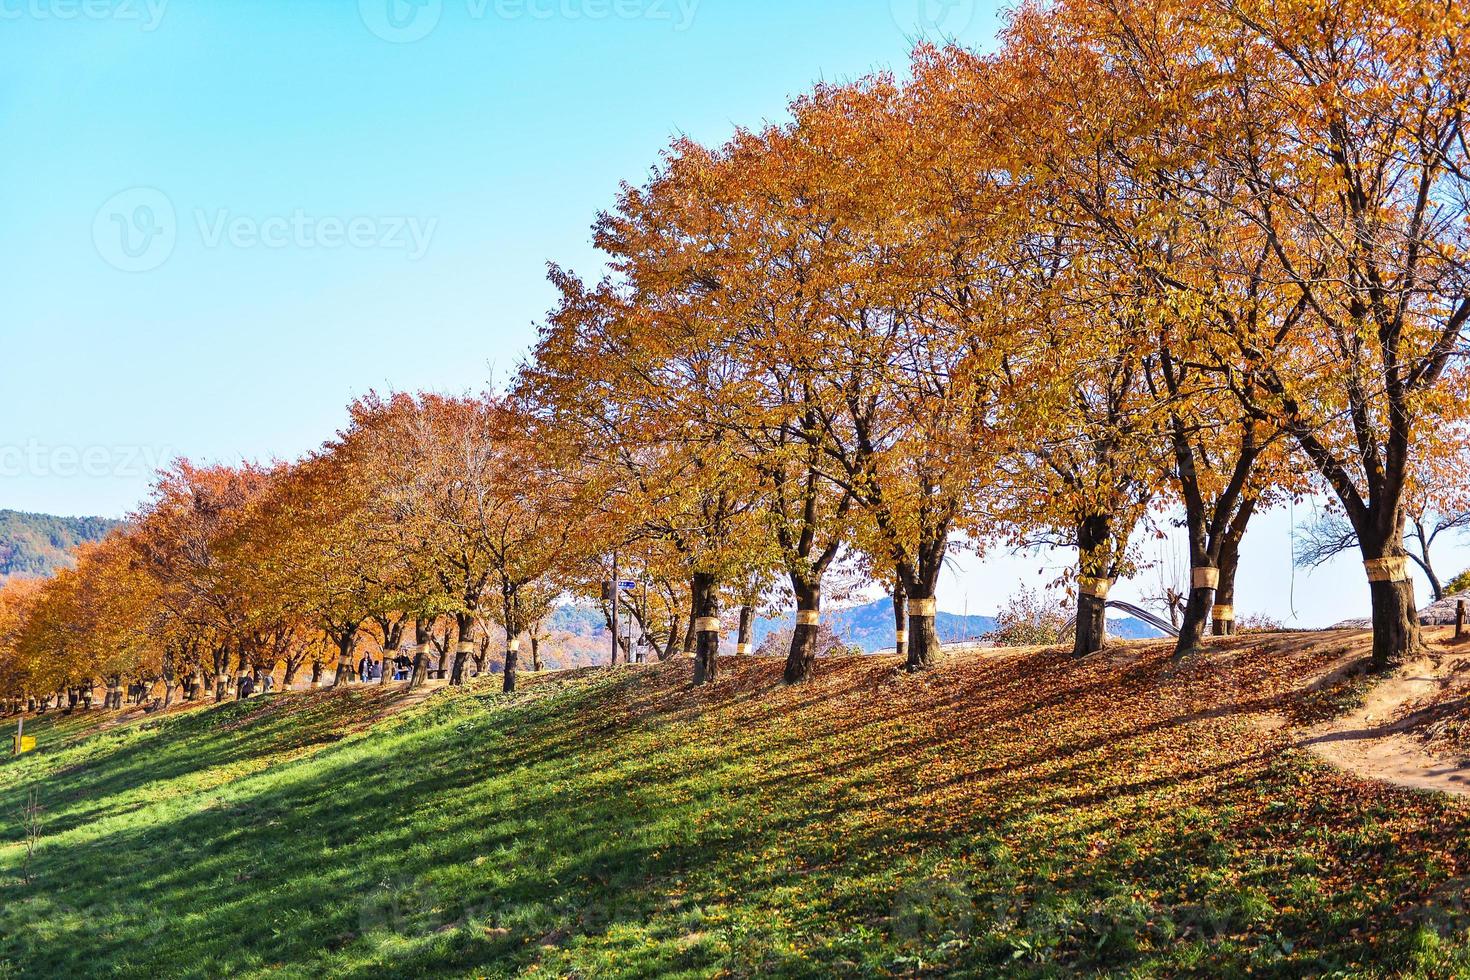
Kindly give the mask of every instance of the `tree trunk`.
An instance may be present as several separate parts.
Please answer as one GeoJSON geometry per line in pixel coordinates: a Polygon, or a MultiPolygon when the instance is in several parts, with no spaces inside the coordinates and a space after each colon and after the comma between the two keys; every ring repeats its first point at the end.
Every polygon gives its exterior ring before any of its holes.
{"type": "Polygon", "coordinates": [[[1443,584],[1427,557],[1421,566],[1429,580],[1435,603],[1441,601],[1446,597],[1445,589],[1443,584]]]}
{"type": "Polygon", "coordinates": [[[941,651],[941,644],[936,625],[936,603],[932,594],[920,595],[910,593],[907,597],[906,609],[907,613],[908,644],[906,666],[909,671],[914,672],[931,668],[939,662],[941,651]]]}
{"type": "Polygon", "coordinates": [[[530,636],[533,672],[540,673],[543,671],[543,665],[540,653],[540,645],[539,632],[533,632],[530,636]]]}
{"type": "Polygon", "coordinates": [[[695,573],[692,578],[693,607],[695,614],[694,624],[696,636],[694,684],[699,685],[713,683],[718,678],[718,651],[720,639],[720,626],[719,591],[714,575],[707,573],[695,573]]]}
{"type": "Polygon", "coordinates": [[[432,621],[425,619],[417,619],[415,623],[415,647],[412,670],[408,690],[412,691],[420,688],[426,683],[428,655],[432,645],[432,621]]]}
{"type": "Polygon", "coordinates": [[[900,583],[893,591],[893,607],[895,626],[895,644],[897,656],[906,658],[908,651],[908,625],[907,596],[900,583]]]}
{"type": "Polygon", "coordinates": [[[1205,631],[1211,620],[1212,611],[1215,607],[1219,580],[1219,569],[1205,564],[1208,558],[1198,557],[1191,568],[1191,588],[1174,654],[1176,659],[1182,659],[1198,652],[1202,644],[1205,631]]]}
{"type": "Polygon", "coordinates": [[[1215,636],[1230,636],[1235,634],[1235,583],[1239,562],[1239,541],[1227,540],[1222,549],[1220,561],[1220,583],[1216,593],[1215,604],[1211,612],[1213,632],[1215,636]]]}
{"type": "Polygon", "coordinates": [[[753,644],[754,610],[750,604],[741,605],[739,616],[739,623],[737,641],[737,655],[742,657],[751,655],[754,649],[753,644]]]}
{"type": "Polygon", "coordinates": [[[333,689],[346,686],[353,682],[355,675],[354,665],[352,661],[353,648],[355,641],[355,631],[349,633],[345,633],[337,638],[338,645],[339,659],[333,685],[333,689]]]}
{"type": "Polygon", "coordinates": [[[1370,583],[1373,629],[1374,635],[1372,665],[1375,672],[1385,672],[1402,664],[1421,644],[1421,631],[1413,581],[1407,571],[1407,557],[1400,548],[1367,545],[1363,551],[1370,583]]]}
{"type": "Polygon", "coordinates": [[[401,615],[398,619],[391,622],[380,620],[380,625],[384,634],[384,642],[381,649],[382,660],[380,674],[380,684],[386,687],[394,672],[390,667],[390,662],[399,654],[406,625],[406,621],[401,615]]]}
{"type": "Polygon", "coordinates": [[[1213,629],[1216,636],[1227,636],[1235,634],[1235,583],[1238,570],[1241,544],[1257,505],[1257,500],[1251,496],[1242,502],[1221,542],[1219,559],[1220,581],[1215,600],[1216,605],[1212,611],[1213,629]]]}
{"type": "Polygon", "coordinates": [[[680,637],[682,622],[682,617],[676,613],[672,615],[670,619],[668,636],[663,650],[660,654],[660,662],[667,662],[675,657],[680,637]]]}
{"type": "MultiPolygon", "coordinates": [[[[520,643],[520,634],[524,632],[518,613],[520,607],[517,590],[513,587],[507,587],[502,596],[502,614],[506,635],[505,658],[502,689],[503,693],[510,694],[516,692],[520,643]]],[[[614,582],[615,591],[618,585],[614,582]]]]}
{"type": "Polygon", "coordinates": [[[697,639],[696,622],[699,617],[698,606],[698,600],[691,593],[691,613],[684,638],[683,653],[685,657],[694,657],[696,653],[697,639]]]}
{"type": "Polygon", "coordinates": [[[784,681],[789,684],[801,683],[811,678],[818,649],[818,639],[820,628],[821,589],[819,585],[792,583],[797,599],[796,621],[784,673],[784,681]]]}
{"type": "Polygon", "coordinates": [[[458,641],[454,646],[455,650],[450,681],[451,686],[463,686],[465,681],[464,672],[466,661],[476,648],[471,636],[473,627],[473,618],[467,614],[457,614],[456,618],[458,641]]]}
{"type": "Polygon", "coordinates": [[[512,639],[507,642],[503,680],[503,693],[512,693],[516,691],[520,639],[512,639]]]}
{"type": "Polygon", "coordinates": [[[914,561],[898,561],[895,574],[905,598],[906,636],[906,669],[912,673],[938,666],[942,653],[942,644],[937,628],[936,588],[946,553],[949,523],[947,519],[922,529],[914,561]]]}
{"type": "Polygon", "coordinates": [[[1112,582],[1112,561],[1108,553],[1112,543],[1112,515],[1092,515],[1078,523],[1077,537],[1079,553],[1078,610],[1075,629],[1074,656],[1081,658],[1101,651],[1106,643],[1106,601],[1112,582]]]}
{"type": "Polygon", "coordinates": [[[1104,580],[1087,580],[1082,586],[1085,591],[1079,592],[1074,648],[1074,656],[1081,658],[1101,651],[1106,644],[1106,603],[1108,583],[1104,580]]]}
{"type": "Polygon", "coordinates": [[[215,700],[217,704],[223,702],[228,681],[226,675],[229,653],[227,646],[213,649],[213,675],[215,686],[215,700]]]}

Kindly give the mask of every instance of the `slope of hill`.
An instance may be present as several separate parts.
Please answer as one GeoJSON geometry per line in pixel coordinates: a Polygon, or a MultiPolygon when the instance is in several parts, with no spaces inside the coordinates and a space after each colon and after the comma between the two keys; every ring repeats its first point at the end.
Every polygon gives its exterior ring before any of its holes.
{"type": "Polygon", "coordinates": [[[1295,744],[1305,726],[1362,690],[1354,680],[1307,685],[1354,647],[1334,635],[1230,639],[1185,666],[1172,663],[1168,643],[1124,645],[1082,663],[1052,651],[952,658],[926,675],[906,676],[886,657],[825,660],[813,685],[781,687],[778,661],[731,661],[715,689],[690,690],[687,663],[543,676],[517,695],[443,692],[418,705],[378,689],[279,695],[96,731],[77,718],[32,722],[41,750],[0,764],[0,814],[19,814],[34,799],[38,826],[0,820],[0,976],[732,976],[1051,975],[1464,975],[1470,964],[1463,896],[1470,865],[1470,811],[1460,802],[1372,785],[1328,766],[1295,744]],[[1268,711],[1286,722],[1268,732],[1256,719],[1268,711]]]}
{"type": "Polygon", "coordinates": [[[73,518],[0,510],[0,578],[12,575],[43,576],[72,563],[70,551],[80,543],[100,540],[121,522],[95,517],[73,518]]]}

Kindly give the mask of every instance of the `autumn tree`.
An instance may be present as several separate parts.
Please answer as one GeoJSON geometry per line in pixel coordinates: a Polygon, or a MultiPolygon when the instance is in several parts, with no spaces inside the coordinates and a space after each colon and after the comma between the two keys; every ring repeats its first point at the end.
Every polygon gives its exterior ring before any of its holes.
{"type": "MultiPolygon", "coordinates": [[[[293,465],[277,468],[229,540],[229,565],[250,579],[249,596],[274,629],[287,629],[293,620],[302,619],[329,638],[337,658],[333,687],[349,684],[355,678],[354,656],[363,628],[375,611],[381,610],[384,591],[381,555],[368,531],[373,515],[365,503],[365,483],[348,458],[333,452],[330,444],[293,465]]],[[[313,683],[320,682],[320,665],[313,669],[313,683]]]]}
{"type": "Polygon", "coordinates": [[[1148,79],[1153,97],[1166,110],[1186,113],[1192,124],[1176,129],[1180,154],[1202,162],[1194,172],[1174,171],[1169,177],[1188,195],[1233,212],[1237,247],[1207,262],[1221,293],[1238,295],[1263,282],[1280,296],[1279,314],[1261,321],[1224,323],[1210,346],[1227,353],[1223,380],[1249,415],[1291,437],[1330,489],[1356,533],[1372,590],[1375,666],[1383,669],[1418,645],[1417,615],[1402,537],[1413,463],[1426,430],[1459,415],[1464,372],[1458,357],[1470,309],[1464,256],[1469,172],[1462,126],[1467,80],[1463,17],[1452,4],[1319,1],[1286,8],[1254,0],[1217,0],[1204,4],[1115,3],[1059,5],[1079,18],[1097,10],[1075,50],[1099,52],[1122,74],[1148,79]],[[1167,23],[1167,44],[1150,43],[1161,20],[1167,23]]]}
{"type": "Polygon", "coordinates": [[[160,474],[149,499],[130,520],[136,531],[127,538],[141,567],[157,584],[157,601],[167,617],[176,652],[207,659],[216,685],[216,699],[222,699],[227,681],[226,671],[232,654],[238,651],[247,618],[246,600],[220,544],[237,533],[251,502],[264,490],[269,471],[255,465],[201,467],[182,460],[160,474]]]}
{"type": "Polygon", "coordinates": [[[40,596],[45,579],[13,576],[0,581],[0,696],[8,712],[17,713],[32,705],[37,691],[34,666],[22,654],[23,636],[40,596]]]}
{"type": "Polygon", "coordinates": [[[788,684],[807,679],[812,671],[825,575],[852,537],[854,495],[827,476],[819,400],[828,319],[841,300],[842,281],[833,275],[832,214],[823,210],[812,180],[820,175],[815,157],[790,126],[742,133],[714,152],[686,140],[675,143],[658,178],[623,203],[616,241],[646,292],[677,290],[678,301],[662,295],[659,306],[679,309],[685,328],[673,335],[684,351],[668,349],[661,356],[676,359],[691,347],[722,369],[698,375],[703,383],[674,390],[679,412],[701,429],[728,438],[732,447],[731,466],[742,476],[767,520],[766,548],[746,548],[732,576],[741,616],[737,647],[749,653],[754,607],[750,584],[779,566],[795,599],[796,619],[784,675],[788,684]]]}
{"type": "MultiPolygon", "coordinates": [[[[565,441],[570,450],[563,456],[580,458],[579,497],[590,506],[583,529],[602,536],[605,554],[642,540],[662,542],[689,584],[690,620],[695,641],[695,683],[703,684],[717,679],[721,616],[721,585],[748,562],[748,552],[768,547],[768,539],[755,513],[750,485],[736,463],[736,446],[726,434],[702,428],[681,406],[680,392],[714,388],[730,363],[696,342],[682,343],[699,332],[698,317],[681,304],[688,298],[676,291],[663,303],[639,301],[652,296],[654,287],[638,281],[638,265],[618,266],[626,279],[589,288],[574,276],[554,268],[551,276],[563,295],[543,330],[535,360],[522,370],[519,398],[534,411],[545,432],[565,441]]],[[[638,192],[626,190],[622,222],[605,214],[598,228],[598,243],[612,256],[631,250],[636,222],[626,217],[638,192]]]]}

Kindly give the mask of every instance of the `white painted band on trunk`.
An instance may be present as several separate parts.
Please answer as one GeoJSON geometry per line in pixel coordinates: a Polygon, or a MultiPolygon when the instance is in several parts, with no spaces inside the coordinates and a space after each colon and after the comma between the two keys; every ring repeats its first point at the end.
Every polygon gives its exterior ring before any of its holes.
{"type": "Polygon", "coordinates": [[[1212,618],[1223,622],[1233,622],[1235,617],[1235,611],[1233,606],[1229,605],[1216,605],[1213,609],[1212,614],[1212,618]]]}
{"type": "Polygon", "coordinates": [[[1220,581],[1220,572],[1218,568],[1208,567],[1198,567],[1193,569],[1192,582],[1193,588],[1200,589],[1206,588],[1211,589],[1217,589],[1220,581]]]}
{"type": "Polygon", "coordinates": [[[520,648],[520,639],[512,639],[507,642],[507,652],[518,652],[520,648]]]}
{"type": "Polygon", "coordinates": [[[476,653],[478,648],[476,643],[472,641],[460,641],[456,647],[457,653],[464,654],[472,654],[476,653]]]}
{"type": "Polygon", "coordinates": [[[696,632],[705,633],[719,633],[721,629],[721,621],[719,617],[698,617],[695,622],[695,626],[696,632]]]}
{"type": "Polygon", "coordinates": [[[749,656],[753,651],[753,645],[749,643],[739,643],[737,646],[737,654],[743,656],[749,656]]]}
{"type": "Polygon", "coordinates": [[[1083,577],[1078,580],[1080,594],[1100,599],[1106,599],[1113,584],[1112,580],[1106,578],[1092,577],[1083,577]]]}
{"type": "Polygon", "coordinates": [[[930,618],[936,616],[937,604],[935,598],[925,598],[923,599],[913,599],[909,600],[908,612],[910,616],[930,618]]]}
{"type": "Polygon", "coordinates": [[[798,610],[796,616],[796,624],[800,626],[816,626],[820,624],[820,613],[816,610],[798,610]]]}
{"type": "Polygon", "coordinates": [[[1381,582],[1396,583],[1408,581],[1407,559],[1403,557],[1391,557],[1371,560],[1365,562],[1365,567],[1370,582],[1381,582]]]}
{"type": "Polygon", "coordinates": [[[901,629],[896,631],[895,635],[897,643],[902,644],[907,642],[908,636],[908,631],[905,629],[901,629]]]}

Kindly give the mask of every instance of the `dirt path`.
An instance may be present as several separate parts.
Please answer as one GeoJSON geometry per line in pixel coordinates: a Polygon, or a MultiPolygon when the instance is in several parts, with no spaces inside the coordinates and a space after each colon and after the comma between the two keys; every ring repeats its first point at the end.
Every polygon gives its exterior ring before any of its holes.
{"type": "Polygon", "coordinates": [[[1415,789],[1470,796],[1470,761],[1433,754],[1418,737],[1429,718],[1432,702],[1450,685],[1452,675],[1470,660],[1466,655],[1436,651],[1402,668],[1393,677],[1374,686],[1362,708],[1307,730],[1307,736],[1298,743],[1328,762],[1367,778],[1415,789]]]}

